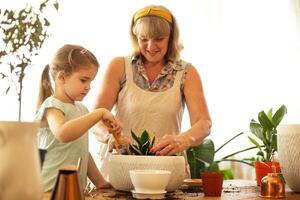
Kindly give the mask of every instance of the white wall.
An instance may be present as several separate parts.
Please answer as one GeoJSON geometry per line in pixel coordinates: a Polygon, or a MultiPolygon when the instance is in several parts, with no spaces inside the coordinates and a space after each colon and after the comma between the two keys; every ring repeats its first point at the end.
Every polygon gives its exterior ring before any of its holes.
{"type": "MultiPolygon", "coordinates": [[[[251,118],[255,118],[260,110],[272,107],[276,109],[283,103],[288,107],[288,113],[283,123],[300,123],[300,97],[299,88],[300,82],[297,69],[300,63],[299,54],[299,40],[289,2],[285,0],[178,0],[146,0],[142,1],[130,0],[114,0],[106,1],[86,0],[84,1],[60,1],[60,9],[57,14],[53,11],[51,15],[51,23],[52,35],[46,42],[38,57],[34,59],[35,64],[26,71],[23,104],[22,119],[29,122],[33,119],[38,90],[38,83],[42,69],[50,60],[55,50],[66,43],[76,43],[84,46],[96,54],[101,64],[101,68],[91,92],[84,101],[88,107],[91,107],[99,86],[99,80],[109,60],[114,56],[127,55],[130,51],[130,44],[128,36],[128,29],[131,17],[136,10],[148,4],[159,4],[167,6],[177,18],[181,31],[181,38],[185,46],[182,57],[193,64],[198,70],[202,78],[205,94],[213,121],[213,125],[211,137],[218,146],[238,132],[246,131],[251,118]]],[[[17,101],[14,95],[5,95],[3,89],[5,85],[0,81],[0,120],[17,120],[17,101]]],[[[25,5],[25,1],[12,1],[8,2],[1,2],[1,8],[8,6],[15,7],[25,5]]],[[[245,141],[238,141],[237,146],[221,152],[221,156],[235,148],[250,145],[245,141]]],[[[186,111],[182,129],[187,129],[189,125],[188,117],[186,111]]],[[[37,0],[31,2],[37,5],[37,0]]]]}

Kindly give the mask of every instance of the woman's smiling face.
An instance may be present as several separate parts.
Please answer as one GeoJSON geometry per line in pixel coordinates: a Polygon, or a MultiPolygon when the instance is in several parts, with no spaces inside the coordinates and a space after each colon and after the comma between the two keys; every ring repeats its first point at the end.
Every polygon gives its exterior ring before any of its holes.
{"type": "Polygon", "coordinates": [[[158,38],[147,38],[143,36],[139,35],[138,38],[138,43],[140,50],[142,54],[146,59],[147,61],[152,62],[159,62],[163,60],[164,60],[164,56],[166,55],[168,48],[168,46],[169,36],[162,37],[158,38]]]}

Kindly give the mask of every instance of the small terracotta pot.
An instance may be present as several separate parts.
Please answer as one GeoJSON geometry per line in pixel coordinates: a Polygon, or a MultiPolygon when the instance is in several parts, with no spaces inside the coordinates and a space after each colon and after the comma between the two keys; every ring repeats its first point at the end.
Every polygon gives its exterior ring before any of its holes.
{"type": "MultiPolygon", "coordinates": [[[[256,175],[257,186],[259,186],[261,185],[261,181],[263,177],[267,176],[268,173],[272,173],[273,172],[272,169],[272,162],[263,162],[255,161],[254,164],[256,175]]],[[[273,163],[275,164],[277,174],[278,173],[280,173],[280,166],[278,162],[273,163]]]]}
{"type": "Polygon", "coordinates": [[[224,176],[223,172],[202,172],[201,175],[202,182],[203,184],[203,188],[205,196],[221,196],[222,190],[223,180],[224,176]]]}

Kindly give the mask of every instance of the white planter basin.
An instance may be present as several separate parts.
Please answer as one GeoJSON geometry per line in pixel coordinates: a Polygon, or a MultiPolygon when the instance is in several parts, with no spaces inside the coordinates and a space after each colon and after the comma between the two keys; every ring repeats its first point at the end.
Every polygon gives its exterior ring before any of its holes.
{"type": "Polygon", "coordinates": [[[129,170],[143,169],[164,170],[171,171],[171,176],[168,184],[166,190],[169,191],[173,191],[177,189],[183,182],[186,177],[186,173],[185,160],[183,156],[147,156],[125,155],[111,155],[109,158],[109,162],[108,166],[109,170],[109,180],[115,189],[123,191],[130,191],[135,188],[131,182],[129,170]]]}

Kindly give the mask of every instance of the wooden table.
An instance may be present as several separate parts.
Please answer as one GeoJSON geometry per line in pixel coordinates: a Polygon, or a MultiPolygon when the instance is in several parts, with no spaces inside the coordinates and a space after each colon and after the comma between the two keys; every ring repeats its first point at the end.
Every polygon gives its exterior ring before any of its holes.
{"type": "MultiPolygon", "coordinates": [[[[198,189],[194,190],[187,189],[181,188],[183,190],[178,190],[174,192],[167,193],[166,200],[195,200],[201,199],[220,200],[218,199],[227,200],[234,200],[238,199],[249,200],[263,200],[264,198],[259,197],[260,192],[259,189],[261,188],[256,186],[256,181],[250,180],[226,180],[223,184],[223,191],[221,197],[205,197],[202,191],[198,189]]],[[[111,189],[109,190],[98,190],[94,197],[88,196],[85,197],[85,200],[134,200],[130,192],[122,192],[111,189]]],[[[291,200],[300,200],[300,193],[296,193],[291,191],[287,186],[286,188],[286,199],[291,200]]],[[[44,193],[43,200],[50,200],[51,193],[44,193]]]]}

